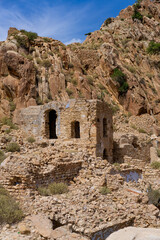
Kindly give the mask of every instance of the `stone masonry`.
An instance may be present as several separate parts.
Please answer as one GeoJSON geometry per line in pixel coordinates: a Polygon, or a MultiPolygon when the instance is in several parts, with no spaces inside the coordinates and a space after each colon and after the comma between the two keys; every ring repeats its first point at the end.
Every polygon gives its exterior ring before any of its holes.
{"type": "Polygon", "coordinates": [[[73,99],[66,102],[50,102],[42,106],[32,106],[27,108],[21,109],[17,119],[17,123],[19,123],[26,132],[34,136],[40,140],[48,139],[53,142],[53,144],[58,142],[63,143],[71,148],[70,145],[77,146],[82,149],[86,150],[91,154],[98,157],[102,157],[104,159],[108,159],[109,162],[112,162],[113,138],[112,115],[111,111],[106,103],[98,100],[77,100],[73,99]]]}

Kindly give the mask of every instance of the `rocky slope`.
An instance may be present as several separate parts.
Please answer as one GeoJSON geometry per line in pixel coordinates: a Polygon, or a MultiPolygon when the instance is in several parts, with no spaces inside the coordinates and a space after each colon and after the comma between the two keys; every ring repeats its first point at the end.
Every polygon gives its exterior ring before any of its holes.
{"type": "Polygon", "coordinates": [[[119,106],[122,110],[126,110],[133,114],[138,115],[145,113],[153,113],[159,120],[160,112],[160,86],[159,82],[160,74],[160,63],[159,54],[150,54],[146,52],[151,40],[158,43],[160,31],[160,5],[159,1],[154,1],[146,0],[139,3],[136,10],[141,15],[143,19],[132,18],[135,12],[135,5],[127,8],[121,11],[118,17],[114,18],[110,18],[105,21],[100,30],[89,34],[83,44],[77,43],[66,46],[60,42],[49,38],[35,36],[33,38],[24,31],[19,31],[13,28],[9,28],[7,40],[0,43],[0,116],[9,115],[16,109],[55,100],[71,98],[97,98],[102,99],[110,103],[115,111],[119,106]],[[118,81],[115,75],[115,69],[118,69],[122,82],[118,81]]]}
{"type": "MultiPolygon", "coordinates": [[[[114,165],[106,161],[86,154],[79,146],[71,151],[67,147],[63,149],[63,142],[53,143],[47,140],[28,142],[29,134],[25,134],[22,129],[18,129],[9,121],[5,121],[0,124],[0,154],[5,153],[5,159],[0,166],[0,183],[18,200],[25,214],[23,221],[12,225],[0,225],[0,239],[30,239],[34,240],[55,239],[59,240],[84,239],[107,239],[110,233],[127,226],[150,228],[160,228],[160,208],[151,201],[147,192],[150,183],[155,190],[160,189],[160,169],[154,169],[151,162],[160,161],[160,155],[157,151],[160,145],[160,138],[156,138],[152,134],[160,135],[160,131],[155,123],[155,118],[159,119],[160,95],[159,91],[160,65],[159,53],[149,54],[147,50],[151,41],[159,43],[160,21],[160,2],[146,0],[135,6],[130,6],[126,9],[121,11],[119,16],[115,19],[111,18],[107,19],[99,31],[89,33],[83,44],[76,43],[66,46],[60,42],[49,38],[39,37],[35,34],[9,28],[7,40],[0,43],[0,119],[4,116],[14,117],[20,108],[44,103],[53,100],[62,100],[70,98],[97,98],[105,100],[110,104],[114,111],[121,110],[114,118],[114,165]],[[41,196],[38,192],[35,177],[44,180],[47,176],[57,174],[62,175],[58,167],[61,165],[73,167],[78,162],[82,164],[79,174],[69,182],[69,192],[61,195],[47,196],[41,196]],[[13,153],[8,151],[7,146],[11,143],[19,143],[19,151],[13,153]],[[109,191],[107,195],[102,194],[103,188],[109,191]],[[138,18],[131,18],[138,10],[138,18]],[[128,182],[128,176],[134,178],[128,182]]],[[[137,239],[141,238],[141,234],[138,233],[137,239]]]]}

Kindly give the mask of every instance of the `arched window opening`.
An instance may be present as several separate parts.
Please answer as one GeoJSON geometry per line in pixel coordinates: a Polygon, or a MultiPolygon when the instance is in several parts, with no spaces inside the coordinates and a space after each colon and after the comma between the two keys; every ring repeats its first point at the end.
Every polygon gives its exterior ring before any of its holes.
{"type": "Polygon", "coordinates": [[[80,123],[77,121],[75,121],[71,123],[71,137],[74,138],[80,138],[80,123]]]}
{"type": "Polygon", "coordinates": [[[103,137],[107,137],[107,119],[105,117],[103,120],[103,137]]]}
{"type": "Polygon", "coordinates": [[[109,158],[108,157],[107,151],[108,150],[104,149],[103,154],[103,158],[104,160],[109,158]]]}
{"type": "Polygon", "coordinates": [[[56,123],[57,115],[55,110],[51,110],[49,113],[49,138],[52,139],[57,139],[56,130],[56,123]]]}

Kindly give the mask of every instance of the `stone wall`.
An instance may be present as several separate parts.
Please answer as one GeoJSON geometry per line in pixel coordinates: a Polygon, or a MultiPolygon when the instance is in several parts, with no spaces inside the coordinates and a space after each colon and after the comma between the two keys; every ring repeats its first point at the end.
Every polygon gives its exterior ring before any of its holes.
{"type": "Polygon", "coordinates": [[[1,166],[0,171],[1,176],[0,183],[11,193],[17,197],[21,193],[22,196],[27,193],[26,191],[32,192],[32,190],[36,190],[39,186],[43,185],[47,185],[53,182],[64,182],[68,183],[73,180],[73,178],[77,176],[82,166],[83,156],[81,156],[81,160],[76,160],[80,157],[76,155],[71,156],[67,153],[67,159],[60,160],[60,155],[59,158],[59,162],[57,162],[50,151],[50,158],[42,159],[43,155],[40,155],[40,163],[38,156],[33,158],[32,160],[30,156],[21,157],[21,156],[13,155],[5,159],[1,166]]]}
{"type": "Polygon", "coordinates": [[[112,162],[113,137],[112,118],[112,114],[107,104],[98,100],[76,100],[72,99],[67,102],[51,102],[42,106],[35,106],[26,108],[21,110],[17,121],[27,133],[35,136],[39,139],[53,138],[52,141],[56,141],[61,140],[70,144],[71,142],[75,145],[79,145],[80,148],[84,148],[88,150],[90,154],[105,158],[112,162]],[[56,120],[51,122],[50,117],[51,111],[54,112],[56,120]],[[55,132],[54,137],[51,137],[51,127],[55,132]]]}

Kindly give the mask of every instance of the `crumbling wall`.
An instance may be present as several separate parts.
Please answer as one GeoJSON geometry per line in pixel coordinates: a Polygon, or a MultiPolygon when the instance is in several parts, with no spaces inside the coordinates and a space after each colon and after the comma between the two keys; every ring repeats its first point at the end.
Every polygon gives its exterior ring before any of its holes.
{"type": "Polygon", "coordinates": [[[97,124],[96,122],[97,130],[97,138],[96,155],[99,157],[103,157],[101,158],[106,159],[112,162],[113,155],[112,157],[113,151],[113,129],[112,114],[107,104],[103,102],[97,102],[97,108],[96,106],[97,112],[97,124]]]}

